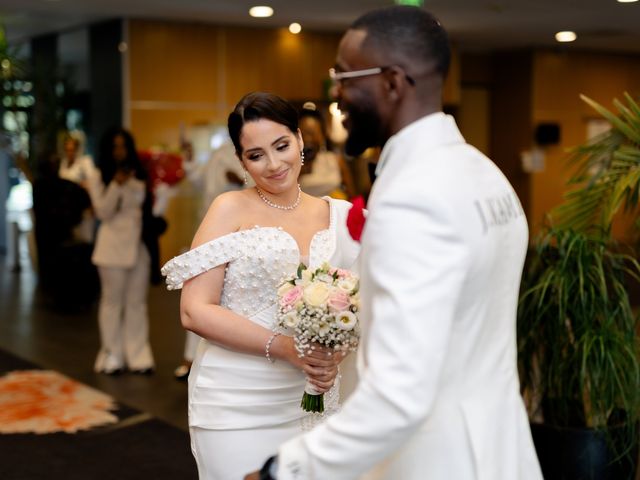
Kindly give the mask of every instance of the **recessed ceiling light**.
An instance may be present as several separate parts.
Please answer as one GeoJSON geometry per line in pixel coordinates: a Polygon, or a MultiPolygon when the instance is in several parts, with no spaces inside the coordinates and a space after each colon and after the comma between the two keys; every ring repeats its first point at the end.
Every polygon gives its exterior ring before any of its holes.
{"type": "Polygon", "coordinates": [[[249,12],[250,16],[260,18],[270,17],[272,16],[274,12],[273,8],[272,8],[268,6],[255,6],[250,8],[249,12]]]}
{"type": "Polygon", "coordinates": [[[639,0],[616,0],[620,3],[631,3],[636,2],[639,0]]]}
{"type": "Polygon", "coordinates": [[[302,28],[300,24],[296,22],[294,22],[289,25],[289,31],[293,34],[297,34],[301,32],[302,28]]]}
{"type": "Polygon", "coordinates": [[[577,36],[574,31],[562,31],[557,33],[556,32],[555,37],[556,41],[561,42],[572,42],[576,40],[577,36]]]}

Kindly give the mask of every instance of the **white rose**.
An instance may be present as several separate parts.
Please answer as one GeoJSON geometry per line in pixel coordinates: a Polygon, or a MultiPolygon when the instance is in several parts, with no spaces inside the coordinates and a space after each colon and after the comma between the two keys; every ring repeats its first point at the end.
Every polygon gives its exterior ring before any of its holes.
{"type": "Polygon", "coordinates": [[[345,277],[347,278],[337,279],[336,286],[340,289],[348,293],[350,293],[356,289],[358,285],[358,281],[357,278],[351,277],[345,277]]]}
{"type": "Polygon", "coordinates": [[[348,331],[353,329],[357,322],[357,317],[351,312],[347,311],[343,311],[335,315],[336,321],[338,328],[348,331]]]}
{"type": "Polygon", "coordinates": [[[320,283],[313,283],[304,288],[303,297],[307,304],[315,307],[319,307],[324,306],[328,298],[330,292],[330,288],[327,284],[319,282],[320,283]]]}

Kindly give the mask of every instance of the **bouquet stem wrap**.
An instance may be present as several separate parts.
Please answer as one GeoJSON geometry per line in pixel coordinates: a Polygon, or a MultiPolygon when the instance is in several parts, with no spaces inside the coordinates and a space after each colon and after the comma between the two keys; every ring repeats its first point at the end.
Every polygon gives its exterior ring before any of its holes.
{"type": "Polygon", "coordinates": [[[313,385],[307,380],[305,387],[301,403],[301,408],[305,411],[309,412],[320,413],[324,412],[324,394],[317,391],[313,385]]]}

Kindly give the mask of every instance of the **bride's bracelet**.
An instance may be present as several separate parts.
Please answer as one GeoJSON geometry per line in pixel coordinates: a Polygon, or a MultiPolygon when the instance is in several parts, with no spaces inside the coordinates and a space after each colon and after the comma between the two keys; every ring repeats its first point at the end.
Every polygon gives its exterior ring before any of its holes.
{"type": "Polygon", "coordinates": [[[271,363],[275,363],[275,360],[271,357],[270,353],[270,349],[275,338],[281,334],[276,332],[271,335],[271,336],[268,340],[265,345],[265,355],[267,360],[271,363]]]}

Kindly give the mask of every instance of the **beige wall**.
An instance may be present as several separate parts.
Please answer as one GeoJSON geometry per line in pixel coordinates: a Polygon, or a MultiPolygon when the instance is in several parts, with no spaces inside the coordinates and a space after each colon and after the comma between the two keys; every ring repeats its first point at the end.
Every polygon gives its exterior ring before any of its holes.
{"type": "MultiPolygon", "coordinates": [[[[561,144],[546,149],[545,171],[531,174],[530,211],[530,220],[536,230],[545,213],[560,202],[570,173],[566,165],[567,149],[586,141],[587,120],[599,117],[597,113],[579,99],[579,95],[583,94],[595,100],[608,108],[613,109],[612,102],[614,98],[621,99],[625,91],[637,97],[640,93],[640,57],[628,55],[577,53],[537,52],[533,60],[532,120],[534,125],[543,122],[559,123],[561,134],[561,144]]],[[[617,238],[623,238],[629,222],[623,219],[615,225],[614,233],[617,238]]]]}
{"type": "Polygon", "coordinates": [[[463,86],[461,90],[461,98],[460,105],[456,117],[459,128],[464,137],[467,142],[475,147],[486,155],[490,155],[490,135],[491,97],[489,88],[481,86],[463,86]]]}

